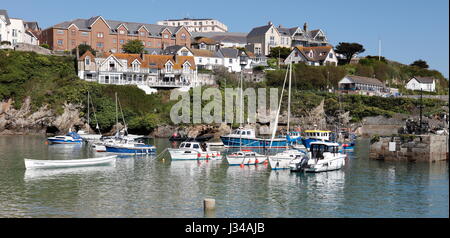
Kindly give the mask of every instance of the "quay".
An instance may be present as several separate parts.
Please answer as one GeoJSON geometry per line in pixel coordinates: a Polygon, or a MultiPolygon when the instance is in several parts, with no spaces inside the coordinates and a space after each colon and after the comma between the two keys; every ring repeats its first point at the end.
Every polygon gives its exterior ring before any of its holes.
{"type": "Polygon", "coordinates": [[[448,160],[449,141],[448,135],[440,135],[429,134],[425,135],[412,135],[390,136],[379,137],[375,141],[371,141],[369,157],[370,159],[390,161],[399,161],[422,162],[432,162],[448,160]]]}

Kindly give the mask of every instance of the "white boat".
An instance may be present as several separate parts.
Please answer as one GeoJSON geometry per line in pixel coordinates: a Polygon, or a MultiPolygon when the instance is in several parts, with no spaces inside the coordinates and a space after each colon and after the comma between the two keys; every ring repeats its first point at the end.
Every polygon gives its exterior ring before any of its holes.
{"type": "Polygon", "coordinates": [[[87,141],[91,141],[98,140],[103,136],[100,134],[89,134],[82,130],[79,130],[77,133],[81,138],[87,141]]]}
{"type": "Polygon", "coordinates": [[[285,169],[290,169],[289,164],[290,166],[291,161],[297,158],[301,158],[306,155],[306,152],[299,150],[293,149],[289,149],[268,157],[268,159],[270,166],[272,170],[285,169]]]}
{"type": "Polygon", "coordinates": [[[123,154],[155,154],[156,152],[156,147],[151,145],[148,145],[144,143],[133,140],[135,139],[125,138],[120,138],[120,140],[115,140],[114,142],[110,143],[105,143],[104,145],[106,148],[106,152],[118,153],[123,154]]]}
{"type": "Polygon", "coordinates": [[[290,164],[291,171],[319,172],[337,170],[341,168],[345,165],[346,155],[339,152],[339,143],[318,141],[316,142],[311,142],[310,147],[310,151],[307,156],[293,160],[290,164]]]}
{"type": "Polygon", "coordinates": [[[170,154],[172,160],[202,160],[206,159],[217,160],[222,158],[221,153],[218,151],[211,151],[207,146],[203,146],[198,142],[193,141],[195,142],[182,142],[179,147],[178,149],[169,148],[168,150],[170,154]]]}
{"type": "Polygon", "coordinates": [[[83,142],[83,139],[76,133],[70,130],[68,131],[70,132],[65,135],[56,136],[47,138],[47,141],[52,144],[78,144],[83,142]]]}
{"type": "Polygon", "coordinates": [[[85,159],[71,160],[40,160],[24,159],[26,169],[40,169],[59,168],[82,167],[89,166],[93,166],[106,165],[115,163],[116,155],[111,156],[85,159]]]}
{"type": "Polygon", "coordinates": [[[268,158],[264,155],[259,154],[250,150],[240,150],[242,151],[235,152],[231,154],[226,156],[226,159],[229,165],[253,165],[265,163],[264,162],[268,158]]]}

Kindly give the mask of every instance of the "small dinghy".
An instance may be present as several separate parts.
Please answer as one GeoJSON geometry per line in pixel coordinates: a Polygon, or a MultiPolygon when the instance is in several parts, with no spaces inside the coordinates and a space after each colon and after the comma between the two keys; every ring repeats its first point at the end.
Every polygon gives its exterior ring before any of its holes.
{"type": "Polygon", "coordinates": [[[73,160],[39,160],[25,159],[25,165],[26,169],[39,169],[60,168],[67,168],[78,167],[93,166],[106,165],[115,163],[116,155],[111,156],[85,159],[73,160]]]}

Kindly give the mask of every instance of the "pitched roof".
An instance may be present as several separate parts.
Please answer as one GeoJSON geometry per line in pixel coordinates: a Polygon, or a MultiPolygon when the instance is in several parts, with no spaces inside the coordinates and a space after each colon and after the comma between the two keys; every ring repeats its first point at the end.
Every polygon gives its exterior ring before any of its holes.
{"type": "Polygon", "coordinates": [[[253,28],[249,33],[246,38],[251,37],[263,35],[274,25],[269,24],[271,25],[266,25],[258,27],[253,28]]]}
{"type": "Polygon", "coordinates": [[[181,69],[186,61],[188,61],[191,66],[190,65],[191,70],[196,68],[195,64],[194,57],[190,56],[184,56],[162,55],[150,55],[146,54],[145,56],[144,54],[143,64],[140,66],[142,67],[162,69],[164,68],[166,63],[169,61],[173,64],[173,68],[176,69],[181,69]]]}
{"type": "Polygon", "coordinates": [[[192,43],[190,44],[197,44],[204,43],[210,45],[214,45],[218,43],[214,40],[214,39],[206,37],[196,37],[192,43]]]}
{"type": "Polygon", "coordinates": [[[209,50],[195,49],[191,49],[191,50],[194,55],[194,56],[201,57],[218,57],[218,58],[222,57],[222,54],[221,56],[220,51],[214,51],[214,52],[209,50]]]}
{"type": "Polygon", "coordinates": [[[239,53],[239,50],[234,48],[223,48],[219,49],[219,50],[225,58],[234,58],[238,57],[239,53]]]}
{"type": "Polygon", "coordinates": [[[305,58],[309,61],[321,61],[326,59],[328,54],[332,49],[332,47],[330,46],[318,46],[312,47],[296,46],[295,48],[300,51],[305,58]],[[309,53],[312,51],[313,55],[311,58],[309,53]]]}
{"type": "Polygon", "coordinates": [[[435,79],[431,77],[423,77],[416,76],[412,77],[415,78],[419,83],[428,84],[432,84],[435,79]]]}
{"type": "MultiPolygon", "coordinates": [[[[104,19],[107,24],[109,25],[110,29],[110,33],[116,33],[116,29],[121,25],[124,25],[128,30],[128,34],[136,34],[141,27],[145,27],[149,31],[150,35],[155,36],[161,36],[162,31],[167,28],[173,34],[182,28],[184,26],[180,26],[174,27],[154,24],[138,23],[104,19]]],[[[59,23],[53,26],[55,28],[61,28],[66,29],[73,24],[77,26],[81,30],[85,30],[89,31],[92,24],[97,20],[104,17],[99,16],[95,16],[88,19],[76,19],[71,21],[67,21],[59,23]]]]}
{"type": "Polygon", "coordinates": [[[92,51],[87,50],[82,56],[80,56],[79,60],[84,60],[88,55],[91,59],[92,60],[96,57],[90,52],[92,51]]]}
{"type": "Polygon", "coordinates": [[[362,84],[366,84],[380,86],[384,87],[384,84],[379,80],[375,78],[371,78],[367,77],[352,75],[347,75],[344,77],[351,79],[353,82],[362,84]]]}
{"type": "Polygon", "coordinates": [[[11,24],[7,11],[8,10],[2,9],[0,9],[0,15],[6,16],[5,17],[6,23],[7,25],[11,24]]]}

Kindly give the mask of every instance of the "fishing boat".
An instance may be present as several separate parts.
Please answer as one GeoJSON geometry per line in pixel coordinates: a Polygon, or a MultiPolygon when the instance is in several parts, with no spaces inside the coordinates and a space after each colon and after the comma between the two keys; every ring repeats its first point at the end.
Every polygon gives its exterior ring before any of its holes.
{"type": "Polygon", "coordinates": [[[312,130],[305,130],[303,134],[302,142],[305,147],[309,150],[310,148],[310,144],[313,142],[320,141],[324,141],[331,142],[332,132],[333,131],[323,130],[319,130],[316,129],[312,130]]]}
{"type": "Polygon", "coordinates": [[[317,172],[322,172],[336,170],[342,168],[345,164],[346,155],[339,152],[339,144],[334,142],[316,141],[318,142],[311,142],[310,146],[310,152],[308,152],[308,156],[305,156],[291,161],[290,166],[291,171],[317,172]]]}
{"type": "Polygon", "coordinates": [[[205,145],[207,144],[202,144],[199,142],[192,141],[194,142],[182,142],[179,147],[178,149],[170,148],[168,150],[169,152],[172,160],[207,160],[209,159],[214,160],[218,160],[222,158],[221,153],[218,151],[212,151],[208,149],[210,148],[205,145]]]}
{"type": "Polygon", "coordinates": [[[122,138],[119,140],[117,140],[111,143],[105,143],[104,145],[106,149],[106,152],[125,154],[152,154],[156,153],[156,147],[151,145],[148,145],[144,143],[137,141],[133,139],[126,138],[122,138]]]}
{"type": "Polygon", "coordinates": [[[342,145],[342,149],[345,151],[353,151],[356,144],[353,140],[352,142],[348,143],[343,143],[342,145]]]}
{"type": "Polygon", "coordinates": [[[76,132],[72,132],[71,130],[65,135],[60,136],[48,137],[47,140],[48,142],[54,144],[78,144],[83,142],[83,140],[76,132]]]}
{"type": "Polygon", "coordinates": [[[96,166],[114,164],[117,156],[113,155],[111,156],[102,157],[96,158],[83,159],[73,160],[40,160],[24,159],[26,169],[39,169],[62,168],[80,167],[91,166],[96,166]]]}
{"type": "Polygon", "coordinates": [[[255,135],[255,131],[252,129],[245,129],[241,127],[235,130],[234,130],[229,134],[220,137],[222,141],[225,148],[270,148],[268,147],[275,148],[285,148],[288,144],[288,140],[284,137],[280,137],[272,139],[258,138],[255,135]]]}
{"type": "Polygon", "coordinates": [[[227,163],[232,166],[237,165],[253,165],[260,164],[264,163],[267,159],[266,155],[262,155],[250,150],[240,150],[242,151],[238,151],[226,156],[227,163]]]}

